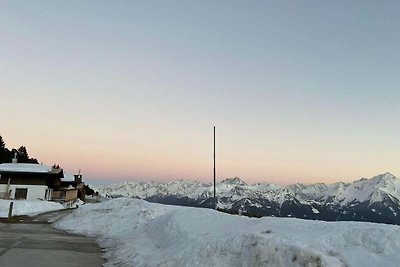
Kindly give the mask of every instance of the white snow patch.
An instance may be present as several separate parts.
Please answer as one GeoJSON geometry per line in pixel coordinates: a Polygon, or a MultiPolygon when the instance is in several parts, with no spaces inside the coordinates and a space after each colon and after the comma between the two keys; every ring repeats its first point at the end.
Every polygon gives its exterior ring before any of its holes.
{"type": "Polygon", "coordinates": [[[56,227],[69,231],[96,237],[101,246],[105,248],[106,266],[252,266],[396,266],[400,259],[400,230],[398,226],[371,223],[310,221],[298,219],[265,217],[256,219],[225,214],[209,209],[171,206],[151,203],[142,200],[121,198],[97,204],[86,204],[55,223],[56,227]]]}
{"type": "Polygon", "coordinates": [[[320,213],[319,210],[313,207],[312,210],[313,213],[315,214],[319,214],[320,213]]]}
{"type": "Polygon", "coordinates": [[[392,214],[393,212],[394,216],[397,216],[397,212],[395,212],[395,210],[391,207],[388,208],[392,211],[392,214]]]}
{"type": "Polygon", "coordinates": [[[35,215],[46,212],[64,209],[64,207],[60,204],[55,202],[35,200],[31,201],[32,200],[0,200],[0,218],[4,218],[8,217],[8,213],[10,204],[10,202],[13,202],[13,208],[12,215],[35,215]]]}
{"type": "Polygon", "coordinates": [[[63,176],[62,181],[75,181],[75,176],[73,174],[66,172],[65,171],[63,175],[64,177],[63,176]]]}

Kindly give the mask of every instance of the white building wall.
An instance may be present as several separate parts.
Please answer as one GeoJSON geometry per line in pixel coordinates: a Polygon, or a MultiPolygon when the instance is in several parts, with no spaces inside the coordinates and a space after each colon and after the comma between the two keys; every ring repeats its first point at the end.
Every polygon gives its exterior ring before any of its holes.
{"type": "Polygon", "coordinates": [[[7,191],[7,184],[0,184],[0,192],[2,196],[2,197],[6,198],[8,196],[7,191]]]}
{"type": "MultiPolygon", "coordinates": [[[[13,199],[15,195],[15,189],[18,188],[27,188],[27,200],[32,200],[45,199],[46,188],[47,189],[49,188],[45,185],[16,185],[10,184],[9,189],[10,190],[11,188],[11,199],[13,199]]],[[[0,184],[0,192],[6,192],[7,188],[7,184],[0,184]]]]}

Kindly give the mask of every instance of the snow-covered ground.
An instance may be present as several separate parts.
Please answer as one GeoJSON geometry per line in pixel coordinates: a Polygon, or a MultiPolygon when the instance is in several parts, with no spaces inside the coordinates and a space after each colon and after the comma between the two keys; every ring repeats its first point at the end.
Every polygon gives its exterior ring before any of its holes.
{"type": "Polygon", "coordinates": [[[96,237],[102,247],[106,249],[105,256],[107,260],[106,266],[336,266],[397,266],[400,261],[400,226],[368,223],[307,221],[299,219],[266,217],[262,218],[249,218],[221,213],[214,210],[197,208],[171,206],[149,203],[142,200],[121,198],[97,204],[86,204],[55,223],[56,227],[69,231],[96,237]]]}
{"type": "Polygon", "coordinates": [[[13,202],[13,208],[12,215],[34,215],[42,213],[51,211],[64,209],[63,205],[55,202],[35,200],[0,200],[0,218],[4,218],[8,217],[9,206],[11,201],[13,202]]]}

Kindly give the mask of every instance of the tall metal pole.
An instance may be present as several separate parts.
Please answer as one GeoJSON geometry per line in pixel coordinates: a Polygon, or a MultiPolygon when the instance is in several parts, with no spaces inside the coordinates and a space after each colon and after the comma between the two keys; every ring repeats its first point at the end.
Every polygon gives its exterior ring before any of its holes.
{"type": "Polygon", "coordinates": [[[215,149],[216,145],[215,130],[216,132],[215,126],[213,127],[214,131],[214,193],[215,207],[215,209],[217,204],[216,195],[216,154],[215,149]]]}

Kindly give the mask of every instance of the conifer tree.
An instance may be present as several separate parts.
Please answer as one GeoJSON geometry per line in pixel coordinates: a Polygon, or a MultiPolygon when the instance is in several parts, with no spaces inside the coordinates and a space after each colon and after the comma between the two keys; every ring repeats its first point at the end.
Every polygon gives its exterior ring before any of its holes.
{"type": "Polygon", "coordinates": [[[17,149],[12,148],[14,149],[9,150],[6,146],[5,142],[2,136],[0,136],[0,163],[10,163],[16,154],[17,154],[17,158],[19,163],[30,163],[39,164],[38,160],[35,158],[30,158],[28,154],[27,150],[25,146],[22,146],[17,149]]]}
{"type": "Polygon", "coordinates": [[[2,136],[0,136],[0,163],[2,163],[6,162],[6,152],[5,143],[2,136]]]}
{"type": "Polygon", "coordinates": [[[5,150],[5,143],[2,136],[0,136],[0,150],[5,150]]]}
{"type": "Polygon", "coordinates": [[[20,146],[22,147],[18,148],[17,153],[18,162],[21,163],[28,163],[29,161],[29,156],[25,146],[20,146]]]}

